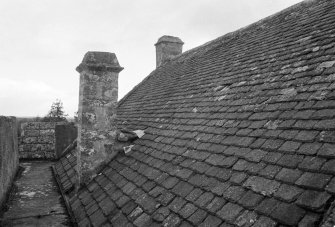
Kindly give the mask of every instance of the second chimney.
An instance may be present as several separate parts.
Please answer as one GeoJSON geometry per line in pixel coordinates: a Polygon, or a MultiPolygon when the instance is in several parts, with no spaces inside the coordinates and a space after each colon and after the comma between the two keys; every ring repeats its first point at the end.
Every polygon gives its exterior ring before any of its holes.
{"type": "Polygon", "coordinates": [[[156,67],[158,67],[167,61],[178,55],[182,53],[182,47],[184,43],[183,43],[181,39],[177,37],[169,36],[165,35],[158,39],[157,43],[155,44],[156,48],[156,67]]]}

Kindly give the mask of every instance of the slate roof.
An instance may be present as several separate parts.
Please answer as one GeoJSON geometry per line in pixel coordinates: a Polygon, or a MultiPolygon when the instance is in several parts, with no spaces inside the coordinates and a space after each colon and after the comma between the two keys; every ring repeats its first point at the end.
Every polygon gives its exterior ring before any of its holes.
{"type": "MultiPolygon", "coordinates": [[[[130,130],[145,129],[145,135],[134,142],[135,146],[128,154],[118,154],[87,187],[80,190],[77,196],[69,192],[69,201],[78,226],[254,226],[319,226],[334,199],[335,182],[335,1],[325,0],[306,1],[238,31],[228,34],[183,54],[156,69],[141,83],[119,102],[118,115],[120,128],[126,127],[130,130]]],[[[60,160],[54,168],[65,190],[70,188],[72,171],[75,164],[74,151],[60,160]]]]}

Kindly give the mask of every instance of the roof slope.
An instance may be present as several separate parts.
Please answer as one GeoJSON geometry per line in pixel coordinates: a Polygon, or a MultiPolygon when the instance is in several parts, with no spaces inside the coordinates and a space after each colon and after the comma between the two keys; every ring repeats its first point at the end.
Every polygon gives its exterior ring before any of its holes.
{"type": "MultiPolygon", "coordinates": [[[[227,35],[185,53],[155,70],[120,102],[118,112],[120,126],[133,130],[144,129],[146,134],[136,141],[132,151],[126,155],[119,155],[85,188],[69,200],[79,226],[86,226],[90,223],[94,226],[124,226],[128,225],[145,226],[163,225],[168,226],[199,226],[264,226],[289,225],[313,226],[319,224],[334,198],[335,188],[335,35],[335,1],[317,0],[305,2],[236,32],[227,35]]],[[[62,169],[69,155],[56,165],[56,169],[62,169]]],[[[58,175],[66,178],[67,170],[58,175]]]]}

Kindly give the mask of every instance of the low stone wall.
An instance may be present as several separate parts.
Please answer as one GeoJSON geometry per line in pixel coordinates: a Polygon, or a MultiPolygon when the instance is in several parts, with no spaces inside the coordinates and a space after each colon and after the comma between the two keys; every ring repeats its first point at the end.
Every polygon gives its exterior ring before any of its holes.
{"type": "Polygon", "coordinates": [[[12,184],[12,182],[16,174],[18,167],[19,163],[18,146],[17,125],[15,117],[8,117],[0,116],[0,205],[2,206],[8,192],[12,184]]]}
{"type": "Polygon", "coordinates": [[[56,159],[55,148],[55,129],[56,123],[50,122],[29,122],[21,124],[21,133],[19,150],[20,158],[27,158],[34,159],[38,158],[45,159],[56,159]]]}
{"type": "Polygon", "coordinates": [[[53,122],[28,122],[21,125],[21,133],[19,150],[20,158],[25,159],[50,159],[50,160],[59,158],[61,156],[62,152],[77,136],[77,132],[76,128],[73,123],[53,122]]]}

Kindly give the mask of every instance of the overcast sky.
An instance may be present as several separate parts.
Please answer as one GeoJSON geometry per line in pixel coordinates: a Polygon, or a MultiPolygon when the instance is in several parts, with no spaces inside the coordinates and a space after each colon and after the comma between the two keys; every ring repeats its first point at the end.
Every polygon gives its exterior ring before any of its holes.
{"type": "Polygon", "coordinates": [[[155,68],[155,52],[154,45],[159,37],[166,35],[178,36],[185,42],[184,51],[195,47],[230,32],[250,24],[301,1],[301,0],[153,0],[31,0],[0,0],[0,7],[0,102],[0,115],[25,116],[45,116],[53,103],[57,98],[63,101],[65,111],[71,116],[78,109],[79,75],[75,70],[87,51],[106,51],[116,53],[120,65],[125,68],[119,75],[119,100],[155,68]]]}

